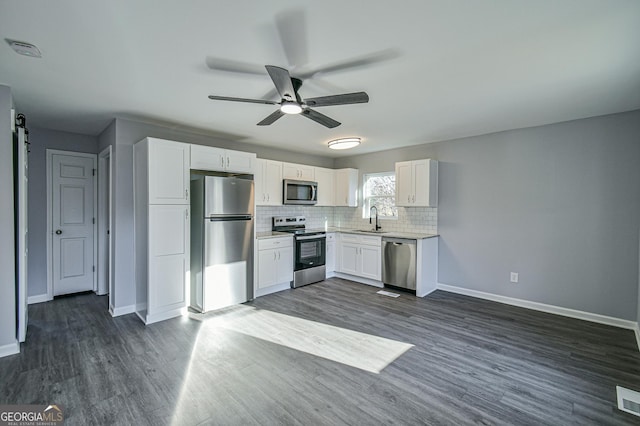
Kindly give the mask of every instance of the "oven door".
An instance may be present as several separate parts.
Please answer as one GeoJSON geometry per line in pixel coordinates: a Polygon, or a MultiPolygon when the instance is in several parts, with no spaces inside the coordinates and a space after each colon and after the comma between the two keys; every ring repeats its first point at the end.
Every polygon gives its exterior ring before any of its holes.
{"type": "Polygon", "coordinates": [[[294,270],[297,271],[315,267],[325,265],[326,253],[326,235],[312,235],[310,236],[295,236],[295,265],[294,270]]]}

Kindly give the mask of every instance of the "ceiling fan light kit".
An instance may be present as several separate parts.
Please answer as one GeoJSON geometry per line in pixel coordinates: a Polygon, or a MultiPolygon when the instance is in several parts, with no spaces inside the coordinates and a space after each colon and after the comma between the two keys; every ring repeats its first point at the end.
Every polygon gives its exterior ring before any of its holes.
{"type": "Polygon", "coordinates": [[[41,53],[35,45],[28,43],[10,39],[4,39],[14,51],[19,54],[25,56],[37,58],[41,58],[41,53]]]}
{"type": "Polygon", "coordinates": [[[295,102],[282,102],[279,110],[286,114],[300,114],[303,110],[302,106],[295,102]]]}
{"type": "Polygon", "coordinates": [[[349,149],[358,146],[361,142],[361,138],[350,137],[352,138],[344,138],[333,140],[328,142],[328,146],[330,149],[339,150],[349,149]]]}

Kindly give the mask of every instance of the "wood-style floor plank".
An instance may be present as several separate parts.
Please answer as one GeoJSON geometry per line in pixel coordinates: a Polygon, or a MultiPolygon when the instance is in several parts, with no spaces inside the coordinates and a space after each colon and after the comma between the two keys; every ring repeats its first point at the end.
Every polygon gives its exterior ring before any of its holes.
{"type": "Polygon", "coordinates": [[[640,419],[616,409],[616,384],[640,391],[640,354],[632,331],[548,314],[438,291],[422,299],[403,293],[398,299],[378,295],[375,288],[335,278],[316,284],[263,297],[243,305],[204,315],[196,313],[144,327],[134,314],[111,319],[107,311],[107,298],[84,294],[29,306],[29,332],[20,354],[0,359],[0,404],[56,403],[63,406],[68,424],[230,425],[391,424],[465,425],[480,424],[519,425],[639,425],[640,419]],[[341,351],[358,354],[365,365],[379,339],[369,339],[366,334],[414,345],[377,374],[331,360],[331,355],[341,351]],[[318,335],[299,337],[295,347],[329,348],[328,359],[278,344],[298,336],[286,321],[291,317],[312,322],[307,330],[319,330],[318,335]],[[339,330],[335,335],[339,348],[333,347],[331,326],[362,333],[349,342],[339,330]],[[277,339],[263,340],[247,329],[248,324],[278,335],[277,339]],[[233,317],[254,315],[253,323],[243,317],[242,327],[233,328],[233,317]]]}

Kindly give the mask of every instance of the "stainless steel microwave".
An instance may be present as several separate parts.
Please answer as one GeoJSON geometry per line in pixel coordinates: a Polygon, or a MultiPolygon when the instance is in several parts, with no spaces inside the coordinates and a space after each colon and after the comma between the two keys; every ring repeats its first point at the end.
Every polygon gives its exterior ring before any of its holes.
{"type": "Polygon", "coordinates": [[[283,204],[288,205],[294,204],[299,205],[315,205],[317,202],[317,182],[283,179],[283,204]]]}

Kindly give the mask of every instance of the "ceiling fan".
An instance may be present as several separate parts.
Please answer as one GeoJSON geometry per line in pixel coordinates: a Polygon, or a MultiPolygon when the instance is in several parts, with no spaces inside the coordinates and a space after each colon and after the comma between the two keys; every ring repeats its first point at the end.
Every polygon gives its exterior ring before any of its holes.
{"type": "Polygon", "coordinates": [[[258,123],[256,125],[263,126],[270,125],[286,114],[300,114],[326,127],[331,128],[338,127],[341,123],[311,108],[316,107],[362,103],[367,103],[369,98],[366,92],[358,92],[302,99],[298,92],[303,80],[289,76],[289,71],[283,68],[267,64],[265,67],[274,84],[281,101],[279,102],[261,99],[252,99],[210,95],[209,99],[216,100],[231,101],[272,105],[280,105],[278,109],[258,123]]]}

